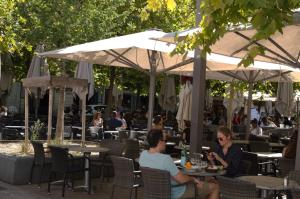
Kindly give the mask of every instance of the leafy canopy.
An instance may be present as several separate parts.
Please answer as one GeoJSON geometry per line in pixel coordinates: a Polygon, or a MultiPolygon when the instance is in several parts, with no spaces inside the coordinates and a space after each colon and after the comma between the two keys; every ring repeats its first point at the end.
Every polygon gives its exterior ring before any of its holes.
{"type": "MultiPolygon", "coordinates": [[[[282,28],[287,24],[292,22],[292,18],[293,10],[300,7],[300,0],[202,0],[200,10],[202,17],[200,24],[201,32],[198,32],[193,35],[186,38],[183,42],[179,42],[179,45],[176,51],[178,53],[183,53],[187,50],[194,49],[200,45],[202,48],[203,55],[211,52],[210,47],[229,30],[235,28],[247,27],[252,26],[257,32],[250,40],[257,40],[266,39],[277,31],[282,32],[282,28]]],[[[175,0],[165,1],[167,0],[149,0],[146,9],[151,12],[161,11],[165,9],[169,10],[173,10],[176,4],[175,0]]],[[[263,49],[254,46],[243,59],[240,64],[246,66],[252,64],[256,55],[261,55],[264,53],[263,49]]]]}

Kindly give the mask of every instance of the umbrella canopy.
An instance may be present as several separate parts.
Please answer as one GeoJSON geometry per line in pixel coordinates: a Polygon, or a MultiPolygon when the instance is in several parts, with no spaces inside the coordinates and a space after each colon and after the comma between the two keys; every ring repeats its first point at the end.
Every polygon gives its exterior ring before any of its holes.
{"type": "MultiPolygon", "coordinates": [[[[45,76],[49,76],[50,74],[48,68],[48,66],[46,60],[40,57],[41,56],[34,55],[31,62],[30,67],[27,73],[27,78],[34,77],[45,76]]],[[[38,88],[31,88],[30,90],[33,95],[37,98],[38,96],[38,88]]],[[[36,53],[40,53],[44,52],[44,46],[42,45],[38,45],[36,51],[36,53]]],[[[46,90],[47,89],[42,89],[41,96],[43,96],[46,90]]]]}
{"type": "Polygon", "coordinates": [[[294,101],[293,90],[293,86],[292,82],[281,82],[278,84],[277,95],[277,100],[275,104],[276,109],[281,115],[286,116],[291,116],[293,108],[294,108],[294,101]]]}
{"type": "MultiPolygon", "coordinates": [[[[214,79],[226,81],[238,80],[248,82],[252,81],[253,82],[263,81],[267,80],[275,82],[281,81],[285,81],[300,82],[300,69],[296,69],[292,67],[285,65],[266,62],[256,61],[251,65],[247,67],[239,67],[238,64],[241,60],[240,58],[236,58],[212,53],[213,54],[207,55],[207,64],[206,79],[214,79]],[[250,75],[252,72],[253,76],[250,75]],[[224,66],[221,64],[224,63],[224,66]]],[[[188,76],[192,76],[193,72],[193,66],[189,64],[172,70],[168,71],[168,73],[176,74],[180,74],[188,76]]]]}
{"type": "Polygon", "coordinates": [[[87,61],[90,63],[105,65],[134,68],[141,71],[145,72],[150,75],[149,104],[148,128],[150,129],[152,124],[153,109],[154,105],[155,81],[156,74],[190,63],[194,60],[185,56],[177,55],[172,57],[168,54],[176,47],[173,44],[169,45],[164,42],[156,41],[149,38],[159,38],[166,34],[163,31],[151,30],[138,33],[117,37],[102,40],[69,47],[62,49],[41,53],[38,55],[49,57],[59,58],[77,61],[87,61]]]}
{"type": "Polygon", "coordinates": [[[175,85],[175,81],[173,76],[166,76],[163,81],[161,87],[159,97],[159,103],[162,108],[167,111],[171,111],[173,112],[175,111],[177,102],[176,98],[177,98],[176,94],[175,85]]]}
{"type": "MultiPolygon", "coordinates": [[[[251,27],[246,28],[234,29],[229,31],[212,46],[211,49],[213,53],[234,57],[241,58],[245,56],[250,48],[257,46],[262,48],[265,50],[265,54],[256,56],[254,60],[274,63],[278,63],[295,67],[300,67],[299,59],[300,51],[300,12],[295,12],[293,16],[293,23],[284,27],[282,30],[283,34],[279,32],[277,32],[267,39],[254,41],[251,40],[252,36],[256,34],[256,30],[252,29],[251,27]]],[[[180,32],[168,33],[158,40],[172,43],[176,43],[175,38],[179,38],[180,41],[185,37],[201,31],[201,28],[193,28],[195,29],[185,30],[180,32]]]]}
{"type": "MultiPolygon", "coordinates": [[[[90,99],[94,94],[94,81],[93,68],[93,64],[91,64],[85,61],[80,61],[82,62],[79,62],[76,69],[75,78],[82,79],[87,79],[88,81],[89,86],[88,99],[90,99]]],[[[78,96],[82,96],[81,88],[73,88],[73,92],[75,92],[78,96]]]]}
{"type": "Polygon", "coordinates": [[[177,55],[170,57],[169,54],[175,47],[175,45],[168,45],[162,42],[151,40],[152,37],[161,37],[167,33],[155,30],[151,30],[138,33],[96,41],[52,51],[42,53],[39,55],[50,57],[79,61],[88,61],[89,63],[134,68],[141,70],[150,70],[152,63],[148,61],[154,56],[155,60],[156,71],[159,72],[180,63],[185,60],[183,56],[177,55]],[[151,54],[156,51],[155,55],[151,54]]]}

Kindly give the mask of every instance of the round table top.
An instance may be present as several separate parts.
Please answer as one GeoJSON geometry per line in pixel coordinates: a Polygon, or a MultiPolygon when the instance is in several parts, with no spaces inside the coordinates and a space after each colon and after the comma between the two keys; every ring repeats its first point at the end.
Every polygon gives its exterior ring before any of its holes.
{"type": "Polygon", "coordinates": [[[104,153],[110,151],[110,149],[108,148],[103,147],[99,147],[95,146],[96,147],[91,147],[87,146],[89,147],[73,147],[68,150],[79,152],[86,153],[90,153],[95,152],[104,153]]]}
{"type": "Polygon", "coordinates": [[[181,168],[181,172],[186,175],[197,177],[209,177],[225,175],[226,173],[226,171],[224,170],[220,170],[216,172],[208,172],[204,169],[187,169],[183,168],[182,170],[181,168]]]}
{"type": "Polygon", "coordinates": [[[236,178],[243,181],[245,181],[250,182],[256,184],[256,186],[258,189],[269,190],[285,190],[300,186],[296,181],[290,180],[288,186],[284,186],[284,180],[283,178],[267,176],[244,176],[236,178]]]}
{"type": "Polygon", "coordinates": [[[273,159],[277,159],[282,158],[282,153],[266,152],[251,152],[258,155],[257,156],[258,158],[273,159]]]}
{"type": "MultiPolygon", "coordinates": [[[[176,145],[174,148],[179,150],[183,150],[183,147],[181,146],[176,145]]],[[[210,150],[210,147],[206,146],[202,146],[202,150],[210,150]]],[[[190,150],[190,145],[185,145],[186,150],[190,150]]]]}

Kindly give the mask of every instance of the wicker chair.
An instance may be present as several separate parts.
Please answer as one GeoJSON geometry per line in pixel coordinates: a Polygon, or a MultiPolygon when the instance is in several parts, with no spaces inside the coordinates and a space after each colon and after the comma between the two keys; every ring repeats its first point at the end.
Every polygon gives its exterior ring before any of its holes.
{"type": "MultiPolygon", "coordinates": [[[[76,158],[76,162],[80,160],[81,165],[76,165],[74,157],[70,154],[68,153],[68,149],[66,148],[57,147],[53,146],[49,146],[49,147],[51,154],[52,165],[51,168],[51,172],[49,176],[48,187],[48,194],[50,194],[51,183],[52,184],[53,184],[60,181],[57,181],[53,182],[53,176],[57,174],[61,174],[63,177],[62,182],[62,197],[64,197],[65,191],[65,186],[66,186],[69,179],[70,179],[72,184],[72,189],[74,186],[74,175],[72,174],[76,173],[88,171],[88,172],[90,176],[90,168],[85,168],[84,163],[85,157],[80,158],[76,158]]],[[[90,194],[91,192],[91,179],[89,175],[88,193],[90,194]]]]}
{"type": "Polygon", "coordinates": [[[132,195],[132,190],[134,189],[135,198],[137,198],[137,188],[140,187],[140,181],[139,179],[140,171],[135,171],[134,168],[134,164],[132,159],[130,159],[122,157],[112,156],[111,158],[113,163],[114,171],[113,190],[112,188],[111,198],[113,198],[113,196],[116,186],[125,188],[130,189],[130,199],[132,195]]]}
{"type": "Polygon", "coordinates": [[[50,158],[46,159],[44,148],[42,143],[40,142],[35,141],[31,141],[31,143],[34,149],[34,158],[31,170],[30,183],[29,181],[30,185],[32,183],[33,173],[35,167],[40,167],[41,170],[39,176],[38,186],[40,187],[44,169],[48,166],[49,168],[51,165],[50,158]]]}
{"type": "Polygon", "coordinates": [[[166,171],[154,169],[149,168],[141,167],[143,183],[144,187],[144,199],[170,199],[171,197],[171,188],[170,173],[166,171]]]}
{"type": "Polygon", "coordinates": [[[249,145],[251,153],[252,152],[268,152],[270,151],[270,147],[268,142],[264,141],[250,141],[249,145]]]}
{"type": "Polygon", "coordinates": [[[292,189],[291,192],[292,198],[295,199],[300,199],[300,189],[292,189]]]}
{"type": "MultiPolygon", "coordinates": [[[[107,153],[100,153],[98,159],[94,160],[91,162],[92,166],[99,167],[101,170],[101,175],[103,181],[104,177],[104,174],[110,174],[110,171],[113,165],[112,166],[111,156],[122,156],[122,154],[124,150],[124,144],[116,140],[106,139],[105,139],[100,142],[100,146],[103,147],[108,148],[111,150],[107,153]]],[[[111,175],[106,175],[109,176],[111,175]]]]}
{"type": "Polygon", "coordinates": [[[217,179],[219,183],[220,187],[220,193],[221,199],[257,199],[256,186],[255,184],[243,181],[236,179],[229,178],[221,176],[218,176],[217,179]]]}
{"type": "Polygon", "coordinates": [[[123,156],[134,160],[139,157],[140,149],[138,140],[131,139],[127,139],[125,145],[125,149],[123,153],[123,156]]]}
{"type": "Polygon", "coordinates": [[[296,171],[295,169],[294,171],[290,171],[289,174],[289,179],[292,180],[296,181],[300,186],[300,171],[298,170],[296,171]]]}
{"type": "Polygon", "coordinates": [[[294,170],[295,166],[295,159],[280,158],[279,160],[278,158],[278,165],[279,175],[280,177],[284,177],[284,176],[288,175],[289,172],[294,170]]]}
{"type": "Polygon", "coordinates": [[[246,163],[244,167],[245,171],[246,171],[245,174],[250,175],[257,175],[258,173],[258,159],[257,154],[251,153],[244,151],[241,153],[243,154],[243,158],[244,162],[242,163],[246,163]],[[248,165],[250,161],[251,165],[250,166],[248,165]],[[247,166],[249,166],[250,167],[248,168],[247,166]]]}

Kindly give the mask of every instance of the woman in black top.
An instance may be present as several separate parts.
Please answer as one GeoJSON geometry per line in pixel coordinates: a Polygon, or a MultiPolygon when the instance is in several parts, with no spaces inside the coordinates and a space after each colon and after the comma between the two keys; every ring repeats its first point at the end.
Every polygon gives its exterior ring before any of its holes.
{"type": "Polygon", "coordinates": [[[242,174],[243,170],[242,165],[242,152],[239,146],[233,144],[232,141],[232,134],[230,130],[226,127],[219,127],[217,131],[217,137],[219,145],[217,147],[215,152],[212,152],[208,154],[208,159],[213,165],[218,164],[223,166],[226,170],[226,176],[229,177],[234,177],[242,174]]]}

